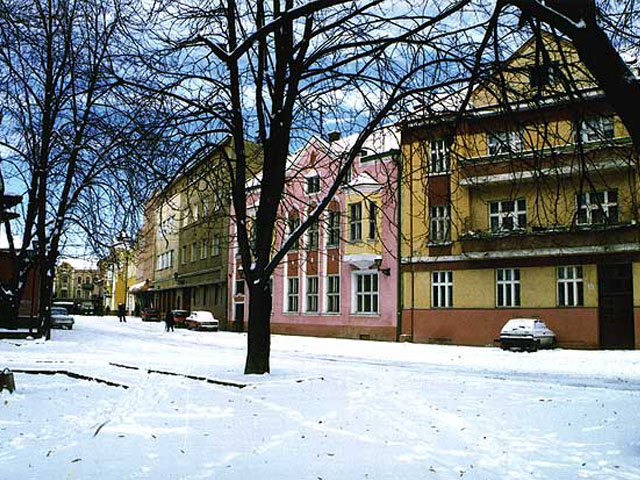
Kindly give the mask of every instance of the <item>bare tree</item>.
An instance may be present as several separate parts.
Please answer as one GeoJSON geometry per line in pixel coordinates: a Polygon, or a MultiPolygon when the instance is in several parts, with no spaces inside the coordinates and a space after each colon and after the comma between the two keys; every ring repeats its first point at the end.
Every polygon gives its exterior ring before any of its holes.
{"type": "MultiPolygon", "coordinates": [[[[14,307],[16,314],[28,270],[34,265],[40,273],[40,319],[43,331],[48,335],[49,314],[54,268],[60,249],[65,242],[78,242],[83,231],[98,229],[91,219],[105,218],[117,211],[116,207],[132,197],[127,195],[135,190],[136,178],[129,169],[136,157],[131,138],[144,136],[137,112],[126,109],[127,104],[115,95],[118,84],[107,72],[107,66],[112,65],[117,57],[119,41],[129,6],[121,0],[90,1],[84,0],[71,1],[5,0],[0,3],[0,91],[2,118],[0,126],[1,163],[0,184],[5,189],[24,194],[21,219],[14,230],[8,222],[4,223],[9,248],[17,263],[19,272],[14,307]],[[31,248],[35,248],[35,257],[28,254],[31,248]]],[[[96,239],[98,232],[94,230],[91,235],[96,239]]]]}
{"type": "Polygon", "coordinates": [[[424,96],[457,83],[468,73],[471,62],[450,52],[466,50],[473,42],[470,25],[460,29],[458,19],[463,12],[474,13],[471,1],[446,2],[415,6],[415,2],[321,0],[309,2],[284,0],[250,2],[232,0],[221,2],[157,2],[141,16],[140,28],[132,32],[131,72],[122,72],[121,79],[138,92],[174,103],[175,119],[194,154],[218,143],[225,134],[231,137],[235,151],[226,161],[237,230],[237,240],[250,298],[248,350],[245,373],[269,372],[271,294],[268,280],[287,251],[312,224],[316,223],[336,192],[364,142],[383,120],[394,119],[420,93],[424,96]],[[332,130],[361,133],[345,156],[324,198],[276,250],[272,246],[285,193],[288,154],[313,133],[323,135],[332,130]],[[245,149],[248,140],[261,145],[264,160],[258,186],[254,185],[258,199],[254,222],[248,222],[246,189],[250,160],[245,149]],[[251,248],[250,234],[254,236],[256,249],[251,248]]]}

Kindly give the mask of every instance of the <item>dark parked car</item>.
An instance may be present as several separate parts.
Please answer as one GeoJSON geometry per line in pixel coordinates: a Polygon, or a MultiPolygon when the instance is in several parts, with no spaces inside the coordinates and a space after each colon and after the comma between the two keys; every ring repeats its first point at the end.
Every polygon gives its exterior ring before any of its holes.
{"type": "Polygon", "coordinates": [[[51,307],[51,327],[54,328],[68,329],[71,330],[74,324],[74,319],[70,316],[65,308],[59,307],[51,307]]]}
{"type": "Polygon", "coordinates": [[[185,321],[189,313],[187,310],[174,310],[172,311],[173,317],[173,319],[175,326],[182,327],[186,326],[185,321]]]}
{"type": "Polygon", "coordinates": [[[153,321],[155,322],[160,321],[160,317],[158,312],[157,309],[153,308],[145,308],[142,312],[141,317],[142,321],[153,321]]]}

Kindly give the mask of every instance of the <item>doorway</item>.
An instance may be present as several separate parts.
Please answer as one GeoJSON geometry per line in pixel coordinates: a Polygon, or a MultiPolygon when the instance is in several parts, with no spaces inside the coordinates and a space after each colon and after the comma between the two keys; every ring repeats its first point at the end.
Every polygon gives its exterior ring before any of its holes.
{"type": "Polygon", "coordinates": [[[633,349],[635,345],[633,303],[633,288],[632,265],[628,264],[606,264],[598,265],[600,346],[604,349],[633,349]]]}
{"type": "Polygon", "coordinates": [[[242,332],[244,329],[244,313],[245,307],[244,303],[234,303],[234,326],[233,330],[237,332],[242,332]]]}

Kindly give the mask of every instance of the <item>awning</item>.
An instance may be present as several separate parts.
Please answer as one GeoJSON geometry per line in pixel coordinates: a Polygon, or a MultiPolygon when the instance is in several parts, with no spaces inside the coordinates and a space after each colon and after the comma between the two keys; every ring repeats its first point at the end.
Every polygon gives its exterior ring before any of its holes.
{"type": "Polygon", "coordinates": [[[134,284],[128,288],[129,293],[138,293],[144,291],[146,291],[149,287],[149,280],[144,280],[144,281],[134,284]]]}
{"type": "Polygon", "coordinates": [[[375,267],[376,262],[382,259],[381,255],[377,254],[353,254],[349,255],[345,255],[343,259],[345,263],[351,264],[359,269],[367,269],[375,267]]]}

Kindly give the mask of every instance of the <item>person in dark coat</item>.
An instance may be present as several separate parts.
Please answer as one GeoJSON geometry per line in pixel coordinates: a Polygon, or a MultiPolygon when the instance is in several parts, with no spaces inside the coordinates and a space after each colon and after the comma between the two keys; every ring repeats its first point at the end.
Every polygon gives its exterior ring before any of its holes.
{"type": "Polygon", "coordinates": [[[125,316],[126,312],[124,304],[120,303],[118,306],[118,317],[120,322],[122,323],[122,322],[126,323],[126,318],[125,316]]]}
{"type": "Polygon", "coordinates": [[[168,310],[165,316],[165,332],[174,331],[174,322],[173,315],[171,311],[172,310],[168,310]]]}

